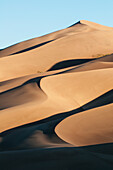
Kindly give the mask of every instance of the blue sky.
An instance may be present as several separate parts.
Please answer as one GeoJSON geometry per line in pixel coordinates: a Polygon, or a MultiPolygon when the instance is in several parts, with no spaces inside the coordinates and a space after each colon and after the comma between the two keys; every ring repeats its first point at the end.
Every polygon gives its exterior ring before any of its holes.
{"type": "Polygon", "coordinates": [[[113,0],[0,0],[0,21],[1,19],[0,26],[0,48],[4,48],[13,44],[32,38],[36,37],[67,27],[82,19],[91,21],[99,23],[105,25],[113,27],[113,0]]]}

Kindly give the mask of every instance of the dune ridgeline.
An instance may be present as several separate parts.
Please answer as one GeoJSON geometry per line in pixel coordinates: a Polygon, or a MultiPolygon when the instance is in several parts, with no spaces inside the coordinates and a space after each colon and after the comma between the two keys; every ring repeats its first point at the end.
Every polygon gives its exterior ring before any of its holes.
{"type": "Polygon", "coordinates": [[[113,168],[113,28],[97,24],[89,21],[82,20],[69,27],[40,37],[21,42],[1,50],[0,51],[0,166],[1,170],[53,170],[94,170],[112,170],[113,168]]]}

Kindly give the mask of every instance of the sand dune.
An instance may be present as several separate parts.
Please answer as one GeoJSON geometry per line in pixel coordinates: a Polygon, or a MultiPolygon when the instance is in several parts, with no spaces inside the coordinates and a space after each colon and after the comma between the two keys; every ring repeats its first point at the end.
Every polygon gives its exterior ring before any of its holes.
{"type": "MultiPolygon", "coordinates": [[[[31,74],[35,74],[39,72],[43,72],[48,70],[49,69],[55,64],[64,60],[77,59],[97,58],[103,55],[108,54],[113,52],[112,50],[113,46],[113,29],[108,29],[104,30],[99,28],[100,29],[94,29],[93,27],[86,24],[82,24],[80,21],[79,25],[76,25],[67,29],[66,32],[64,29],[65,35],[61,33],[63,36],[57,38],[56,40],[46,44],[38,48],[38,47],[34,49],[21,53],[12,55],[10,57],[8,56],[1,58],[0,67],[1,68],[0,79],[2,81],[4,81],[8,79],[19,77],[31,74]],[[12,65],[12,67],[9,66],[12,65]]],[[[5,50],[1,51],[0,52],[1,53],[5,50]]]]}
{"type": "Polygon", "coordinates": [[[112,135],[113,129],[113,122],[112,124],[113,114],[113,28],[100,25],[89,21],[82,20],[67,28],[44,36],[21,42],[4,49],[0,50],[0,133],[0,165],[2,169],[16,170],[25,169],[65,169],[63,170],[70,169],[106,169],[110,170],[113,169],[113,153],[112,149],[113,145],[113,139],[112,135]]]}
{"type": "MultiPolygon", "coordinates": [[[[62,121],[56,128],[56,132],[60,138],[76,146],[94,145],[97,144],[108,143],[112,143],[113,141],[112,133],[113,129],[113,121],[112,123],[113,115],[113,104],[111,104],[106,106],[105,106],[90,110],[86,111],[87,112],[80,113],[76,115],[71,116],[68,118],[62,121]]],[[[113,95],[111,96],[112,98],[113,96],[113,95]]],[[[113,100],[112,101],[113,103],[113,100]]]]}

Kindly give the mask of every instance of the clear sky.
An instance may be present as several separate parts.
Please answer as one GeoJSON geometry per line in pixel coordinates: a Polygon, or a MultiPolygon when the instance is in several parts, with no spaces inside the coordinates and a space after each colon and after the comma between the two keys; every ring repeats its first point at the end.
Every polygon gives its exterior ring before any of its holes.
{"type": "Polygon", "coordinates": [[[62,29],[71,25],[80,20],[87,20],[99,23],[104,25],[113,27],[113,0],[0,0],[0,48],[4,48],[8,46],[25,40],[43,35],[57,30],[62,29]]]}

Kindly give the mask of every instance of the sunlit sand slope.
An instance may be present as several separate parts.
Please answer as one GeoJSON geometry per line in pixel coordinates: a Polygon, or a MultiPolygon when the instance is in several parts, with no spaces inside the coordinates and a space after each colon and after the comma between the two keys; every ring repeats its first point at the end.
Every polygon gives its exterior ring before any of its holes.
{"type": "Polygon", "coordinates": [[[113,170],[113,94],[113,28],[100,25],[89,21],[82,20],[67,28],[44,36],[21,42],[4,49],[0,50],[0,168],[3,170],[37,170],[53,169],[72,170],[81,170],[85,169],[89,170],[94,169],[113,170]]]}

